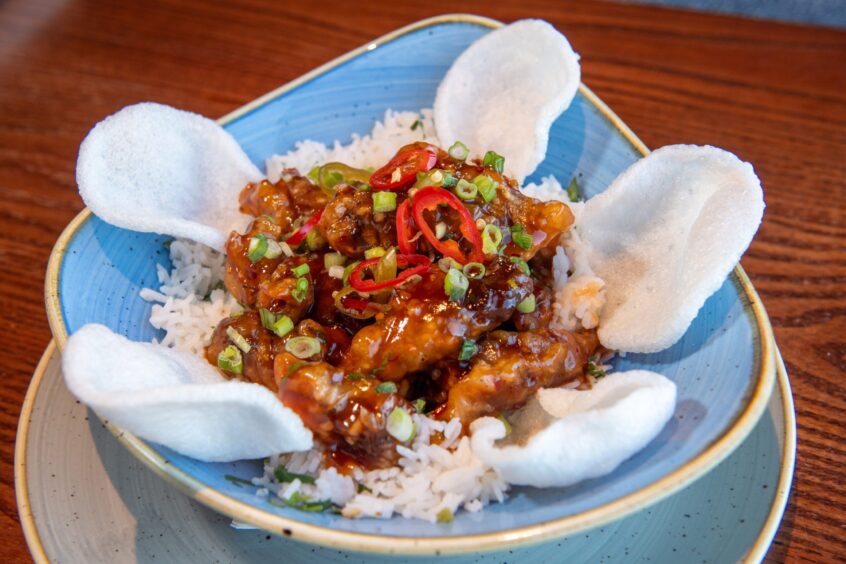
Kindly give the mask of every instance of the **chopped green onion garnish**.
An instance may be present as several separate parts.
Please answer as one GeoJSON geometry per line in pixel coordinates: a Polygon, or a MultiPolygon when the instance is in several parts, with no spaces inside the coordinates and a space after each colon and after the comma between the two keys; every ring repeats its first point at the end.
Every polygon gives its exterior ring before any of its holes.
{"type": "Polygon", "coordinates": [[[361,261],[355,261],[345,267],[342,280],[345,288],[350,284],[348,283],[349,276],[352,271],[361,261]]]}
{"type": "Polygon", "coordinates": [[[251,238],[248,247],[248,258],[252,263],[256,263],[264,257],[268,247],[267,237],[261,233],[251,238]]]}
{"type": "Polygon", "coordinates": [[[279,465],[274,470],[274,474],[278,482],[282,483],[287,482],[292,482],[296,479],[299,479],[302,483],[309,484],[315,484],[315,478],[306,474],[296,473],[287,471],[284,465],[279,465]]]}
{"type": "Polygon", "coordinates": [[[410,128],[413,131],[419,128],[423,128],[423,123],[420,119],[416,119],[410,128]]]}
{"type": "Polygon", "coordinates": [[[448,271],[444,281],[444,286],[445,292],[450,301],[458,302],[462,301],[469,287],[469,280],[459,269],[452,268],[448,271]]]}
{"type": "Polygon", "coordinates": [[[264,258],[270,259],[274,259],[280,256],[284,252],[279,242],[272,239],[267,239],[267,248],[264,254],[264,258]]]}
{"type": "Polygon", "coordinates": [[[226,334],[230,339],[239,349],[245,353],[249,353],[251,349],[251,345],[249,343],[235,328],[230,326],[226,328],[226,334]]]}
{"type": "Polygon", "coordinates": [[[384,256],[387,252],[384,248],[380,247],[373,247],[366,250],[364,254],[366,259],[370,259],[384,256]]]}
{"type": "Polygon", "coordinates": [[[463,266],[462,271],[469,279],[477,280],[483,278],[486,272],[486,268],[482,263],[474,262],[470,262],[463,266]]]}
{"type": "Polygon", "coordinates": [[[302,303],[306,299],[306,294],[309,288],[309,281],[305,278],[298,278],[297,280],[295,289],[292,291],[292,295],[298,303],[302,303]]]}
{"type": "Polygon", "coordinates": [[[386,394],[393,393],[397,392],[397,385],[393,382],[382,382],[375,387],[375,392],[382,394],[386,394]]]}
{"type": "Polygon", "coordinates": [[[313,181],[315,183],[319,182],[318,181],[318,174],[321,167],[319,166],[315,166],[307,173],[307,177],[313,181]]]}
{"type": "Polygon", "coordinates": [[[475,355],[478,350],[477,345],[473,341],[469,340],[463,340],[462,344],[458,358],[459,361],[467,361],[475,355]]]}
{"type": "Polygon", "coordinates": [[[586,371],[588,375],[592,376],[596,379],[602,378],[606,376],[606,372],[598,363],[598,356],[594,355],[589,358],[586,371]]]}
{"type": "Polygon", "coordinates": [[[407,411],[401,407],[396,407],[391,412],[388,417],[386,429],[388,433],[397,440],[401,442],[407,442],[413,439],[416,433],[416,426],[413,419],[407,411]]]}
{"type": "Polygon", "coordinates": [[[458,180],[454,175],[449,172],[445,171],[443,173],[443,179],[440,185],[445,188],[449,188],[455,186],[458,180]]]}
{"type": "Polygon", "coordinates": [[[235,345],[229,345],[218,354],[217,361],[217,366],[221,369],[236,374],[242,374],[243,370],[243,361],[241,352],[235,345]]]}
{"type": "Polygon", "coordinates": [[[444,272],[448,272],[452,268],[462,269],[462,265],[455,260],[449,257],[442,257],[437,263],[439,268],[444,272]]]}
{"type": "Polygon", "coordinates": [[[305,276],[310,273],[310,269],[308,263],[303,263],[293,268],[292,271],[295,276],[299,278],[305,276]]]}
{"type": "Polygon", "coordinates": [[[442,171],[436,169],[429,173],[429,178],[433,185],[441,185],[444,177],[442,171]]]}
{"type": "Polygon", "coordinates": [[[498,183],[488,176],[483,174],[475,177],[472,182],[476,185],[485,202],[491,202],[496,196],[498,183]]]}
{"type": "Polygon", "coordinates": [[[270,329],[279,337],[283,337],[289,333],[293,330],[294,326],[292,319],[285,315],[283,315],[275,321],[270,329]]]}
{"type": "Polygon", "coordinates": [[[453,521],[453,514],[448,508],[444,508],[440,511],[439,511],[436,517],[436,521],[439,523],[448,523],[453,521]]]}
{"type": "Polygon", "coordinates": [[[487,151],[484,157],[483,162],[484,166],[492,168],[501,174],[504,169],[504,159],[505,158],[493,151],[487,151]]]}
{"type": "Polygon", "coordinates": [[[504,416],[500,414],[497,418],[498,419],[502,422],[505,427],[505,436],[507,437],[512,431],[512,427],[509,421],[504,416]]]}
{"type": "Polygon", "coordinates": [[[327,270],[334,266],[343,266],[346,259],[342,254],[334,252],[324,254],[324,268],[327,270]]]}
{"type": "Polygon", "coordinates": [[[372,188],[370,184],[364,183],[365,184],[361,184],[358,188],[359,191],[364,191],[362,192],[370,191],[372,188]]]}
{"type": "Polygon", "coordinates": [[[224,477],[227,481],[240,488],[242,484],[245,485],[254,486],[251,480],[247,480],[227,473],[224,477]]]}
{"type": "Polygon", "coordinates": [[[317,229],[311,229],[306,236],[306,244],[309,250],[316,251],[322,248],[326,244],[325,240],[317,229]]]}
{"type": "Polygon", "coordinates": [[[531,249],[533,240],[532,235],[526,232],[521,224],[517,224],[511,227],[512,241],[519,247],[526,250],[531,249]]]}
{"type": "Polygon", "coordinates": [[[464,144],[460,141],[456,141],[448,150],[449,156],[457,160],[465,161],[469,154],[469,148],[464,144]]]}
{"type": "Polygon", "coordinates": [[[534,312],[536,308],[536,297],[532,294],[527,297],[517,305],[517,310],[522,313],[526,314],[534,312]]]}
{"type": "Polygon", "coordinates": [[[482,250],[485,255],[492,255],[497,254],[498,250],[503,238],[502,231],[496,225],[490,224],[486,224],[482,231],[482,240],[483,246],[482,250]]]}
{"type": "Polygon", "coordinates": [[[581,195],[581,191],[579,186],[575,177],[574,176],[567,188],[567,193],[568,197],[571,202],[578,202],[582,199],[581,195]]]}
{"type": "Polygon", "coordinates": [[[372,194],[373,204],[373,211],[376,213],[386,213],[395,210],[397,206],[396,199],[397,201],[397,193],[389,191],[380,191],[372,194]]]}
{"type": "Polygon", "coordinates": [[[357,372],[353,372],[348,374],[345,376],[346,379],[351,381],[353,380],[357,380],[361,379],[365,377],[364,374],[357,372]]]}
{"type": "Polygon", "coordinates": [[[531,275],[531,270],[527,262],[521,258],[515,256],[511,256],[510,259],[513,263],[515,263],[522,272],[527,275],[531,275]]]}
{"type": "Polygon", "coordinates": [[[461,179],[458,182],[454,188],[454,191],[459,198],[463,200],[471,200],[475,198],[478,192],[478,187],[474,183],[461,179]]]}
{"type": "Polygon", "coordinates": [[[422,398],[418,398],[414,403],[416,412],[421,414],[424,413],[426,405],[426,401],[422,398]]]}
{"type": "Polygon", "coordinates": [[[435,226],[435,235],[438,240],[441,240],[446,235],[447,225],[443,222],[438,222],[435,226]]]}
{"type": "Polygon", "coordinates": [[[263,308],[259,309],[260,319],[263,327],[272,331],[273,325],[276,321],[276,315],[272,312],[266,309],[263,308]]]}
{"type": "Polygon", "coordinates": [[[297,336],[298,337],[293,337],[286,341],[285,346],[285,350],[300,359],[307,359],[321,352],[321,345],[319,340],[313,337],[297,336]]]}

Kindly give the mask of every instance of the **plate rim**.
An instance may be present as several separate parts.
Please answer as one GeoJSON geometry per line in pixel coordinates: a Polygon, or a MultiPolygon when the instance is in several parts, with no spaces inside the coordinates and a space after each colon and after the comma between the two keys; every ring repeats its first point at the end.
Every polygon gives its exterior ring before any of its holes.
{"type": "MultiPolygon", "coordinates": [[[[745,555],[743,561],[753,563],[762,561],[768,550],[781,522],[789,497],[795,465],[796,445],[796,424],[794,404],[789,377],[779,351],[776,349],[777,381],[782,397],[782,407],[784,422],[784,439],[779,476],[776,486],[776,492],[766,519],[754,542],[745,555]]],[[[18,511],[27,546],[37,564],[50,562],[43,546],[29,501],[29,491],[27,479],[26,450],[31,413],[51,359],[57,354],[61,354],[55,340],[51,340],[43,352],[29,384],[21,410],[16,438],[14,465],[15,489],[18,511]]]]}
{"type": "MultiPolygon", "coordinates": [[[[455,536],[418,537],[383,535],[339,530],[303,522],[259,509],[207,486],[188,474],[174,467],[143,440],[108,423],[107,427],[117,439],[154,472],[200,503],[237,520],[254,525],[273,533],[318,545],[367,552],[417,554],[447,554],[497,549],[533,543],[600,526],[660,501],[701,477],[729,455],[749,434],[766,409],[776,379],[775,344],[771,326],[764,306],[742,267],[738,264],[730,275],[743,291],[756,323],[760,345],[760,368],[755,386],[745,407],[728,429],[691,460],[659,479],[629,494],[589,510],[549,521],[502,531],[455,536]]],[[[494,19],[468,14],[449,14],[423,19],[390,32],[328,62],[236,109],[217,121],[223,125],[371,50],[415,31],[442,24],[470,23],[494,29],[505,25],[494,19]]],[[[85,207],[69,223],[60,235],[50,254],[45,280],[45,303],[49,325],[59,352],[63,350],[68,337],[60,303],[59,276],[65,251],[79,229],[94,214],[85,207]]],[[[650,150],[625,123],[595,94],[581,82],[578,91],[645,157],[650,150]]]]}

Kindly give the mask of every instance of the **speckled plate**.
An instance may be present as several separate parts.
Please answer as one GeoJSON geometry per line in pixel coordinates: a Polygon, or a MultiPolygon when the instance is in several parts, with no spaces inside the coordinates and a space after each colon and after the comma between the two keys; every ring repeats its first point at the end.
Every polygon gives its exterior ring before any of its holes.
{"type": "MultiPolygon", "coordinates": [[[[267,563],[276,561],[282,553],[289,562],[314,561],[376,564],[389,558],[314,547],[258,531],[234,530],[229,519],[176,492],[131,455],[84,406],[79,405],[65,388],[55,347],[51,344],[34,374],[21,414],[16,447],[15,470],[18,507],[27,542],[36,562],[163,562],[182,563],[228,561],[267,563]]],[[[778,385],[769,402],[769,410],[738,449],[700,481],[657,504],[614,523],[529,548],[437,559],[441,562],[701,562],[761,561],[775,533],[789,494],[795,454],[795,419],[789,383],[779,358],[778,385]]]]}
{"type": "MultiPolygon", "coordinates": [[[[224,478],[228,473],[247,478],[261,473],[258,461],[208,465],[112,428],[121,443],[155,471],[199,501],[231,517],[276,533],[331,547],[377,552],[432,553],[495,550],[573,533],[610,522],[656,502],[696,480],[731,453],[752,430],[765,409],[775,378],[771,329],[760,300],[740,267],[706,303],[685,336],[672,348],[652,355],[629,355],[614,362],[617,370],[648,368],[664,374],[678,384],[679,401],[672,421],[650,445],[609,475],[567,488],[549,489],[516,488],[506,503],[493,505],[480,514],[458,513],[450,525],[395,518],[350,520],[329,513],[313,514],[274,506],[224,478]]],[[[270,155],[289,150],[298,139],[310,138],[328,142],[368,131],[387,108],[403,110],[431,107],[437,85],[454,58],[472,42],[500,23],[470,16],[446,16],[411,25],[371,43],[242,108],[220,120],[259,166],[270,155]]],[[[139,289],[156,284],[155,265],[168,262],[163,237],[117,229],[84,211],[65,230],[51,256],[47,280],[47,311],[53,333],[60,349],[69,335],[87,322],[99,322],[134,340],[147,341],[158,335],[147,322],[151,306],[138,297],[139,289]]],[[[548,154],[532,179],[552,173],[565,182],[577,174],[588,197],[599,193],[625,168],[647,152],[645,145],[584,85],[571,106],[552,126],[548,154]]]]}

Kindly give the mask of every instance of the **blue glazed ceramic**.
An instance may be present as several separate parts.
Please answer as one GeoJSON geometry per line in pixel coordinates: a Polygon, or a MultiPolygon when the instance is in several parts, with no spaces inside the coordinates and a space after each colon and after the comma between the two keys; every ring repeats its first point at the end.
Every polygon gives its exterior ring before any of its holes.
{"type": "MultiPolygon", "coordinates": [[[[217,464],[199,462],[115,430],[121,440],[149,466],[199,500],[239,520],[311,542],[333,546],[384,552],[468,551],[507,546],[573,532],[606,523],[660,499],[695,480],[728,455],[753,428],[766,405],[774,378],[771,334],[765,312],[743,271],[738,268],[706,303],[688,331],[676,345],[658,354],[631,354],[614,362],[615,370],[644,368],[664,374],[678,385],[678,406],[670,423],[648,447],[607,476],[562,489],[515,488],[506,503],[491,506],[479,514],[459,513],[451,524],[432,524],[411,520],[348,520],[335,515],[306,513],[275,507],[223,478],[227,473],[248,478],[261,473],[259,461],[217,464]]],[[[432,106],[436,87],[454,58],[498,23],[468,16],[451,16],[421,22],[383,38],[224,118],[223,122],[260,169],[269,155],[289,151],[297,140],[347,141],[353,133],[366,133],[388,108],[409,111],[432,106]]],[[[151,306],[138,297],[140,288],[157,286],[156,263],[169,267],[166,237],[121,230],[84,211],[68,228],[51,256],[47,285],[48,314],[58,344],[86,323],[99,322],[134,340],[147,341],[159,336],[147,322],[151,306]]],[[[565,183],[577,175],[588,198],[604,190],[617,175],[647,151],[644,146],[594,94],[583,86],[572,105],[553,125],[547,157],[529,181],[552,173],[565,183]]]]}

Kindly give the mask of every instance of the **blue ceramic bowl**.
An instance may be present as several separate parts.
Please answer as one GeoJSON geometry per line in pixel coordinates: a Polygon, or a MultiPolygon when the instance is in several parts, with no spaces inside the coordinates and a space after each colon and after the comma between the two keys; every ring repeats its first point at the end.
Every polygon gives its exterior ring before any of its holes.
{"type": "MultiPolygon", "coordinates": [[[[231,517],[285,535],[323,545],[378,552],[433,553],[495,549],[573,532],[613,520],[658,500],[696,479],[724,458],[751,431],[766,405],[774,381],[773,346],[768,320],[756,294],[740,267],[708,301],[682,340],[659,354],[631,354],[615,361],[615,370],[646,368],[666,375],[679,386],[676,413],[662,433],[648,447],[607,476],[562,489],[515,488],[506,503],[494,505],[477,514],[460,512],[451,524],[433,524],[400,518],[348,520],[336,515],[305,513],[273,506],[253,495],[252,489],[225,481],[225,474],[249,477],[261,474],[260,461],[217,464],[199,462],[113,428],[119,439],[155,471],[198,500],[231,517]]],[[[444,16],[403,28],[332,62],[220,120],[260,168],[268,156],[291,149],[295,141],[308,138],[328,142],[368,131],[386,109],[413,110],[432,106],[436,88],[452,61],[473,41],[501,24],[473,16],[444,16]]],[[[137,342],[160,336],[148,323],[151,306],[137,296],[140,288],[157,286],[156,263],[169,266],[164,237],[118,229],[83,211],[65,230],[52,254],[47,279],[47,309],[53,333],[60,346],[85,323],[101,323],[137,342]]],[[[584,85],[568,110],[553,124],[547,157],[529,181],[552,173],[564,182],[577,174],[588,197],[603,191],[618,174],[647,152],[641,141],[584,85]]]]}

